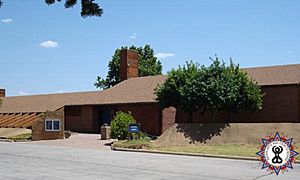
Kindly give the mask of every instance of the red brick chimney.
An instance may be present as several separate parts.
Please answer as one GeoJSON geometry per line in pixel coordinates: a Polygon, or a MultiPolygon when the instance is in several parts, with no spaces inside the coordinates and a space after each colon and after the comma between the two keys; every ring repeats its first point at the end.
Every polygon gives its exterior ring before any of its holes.
{"type": "Polygon", "coordinates": [[[5,89],[1,89],[0,87],[0,97],[5,97],[6,96],[5,91],[5,89]]]}
{"type": "Polygon", "coordinates": [[[122,51],[121,49],[121,54],[120,71],[120,77],[121,81],[134,77],[138,77],[138,63],[139,65],[138,58],[138,52],[132,50],[124,49],[122,51]]]}

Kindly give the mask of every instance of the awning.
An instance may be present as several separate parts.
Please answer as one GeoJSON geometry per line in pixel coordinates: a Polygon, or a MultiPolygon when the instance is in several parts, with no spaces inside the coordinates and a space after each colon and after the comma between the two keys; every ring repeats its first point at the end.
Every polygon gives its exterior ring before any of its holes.
{"type": "Polygon", "coordinates": [[[0,114],[0,128],[30,128],[35,121],[40,117],[41,113],[2,113],[4,114],[0,114]]]}

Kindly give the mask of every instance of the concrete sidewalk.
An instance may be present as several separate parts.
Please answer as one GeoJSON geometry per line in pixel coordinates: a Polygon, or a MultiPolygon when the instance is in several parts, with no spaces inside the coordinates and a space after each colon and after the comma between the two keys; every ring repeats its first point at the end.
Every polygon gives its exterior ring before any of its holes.
{"type": "Polygon", "coordinates": [[[110,144],[114,141],[112,140],[101,140],[101,138],[100,134],[89,134],[75,133],[77,134],[72,134],[70,138],[66,139],[51,140],[33,141],[29,142],[25,142],[25,143],[43,145],[55,146],[64,147],[78,148],[89,149],[109,150],[110,150],[110,144]]]}

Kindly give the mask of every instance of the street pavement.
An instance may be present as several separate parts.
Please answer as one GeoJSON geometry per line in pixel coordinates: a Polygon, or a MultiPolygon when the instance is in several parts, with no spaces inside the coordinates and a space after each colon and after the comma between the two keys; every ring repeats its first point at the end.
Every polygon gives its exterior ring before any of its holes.
{"type": "Polygon", "coordinates": [[[290,170],[284,174],[277,175],[271,174],[261,169],[261,163],[254,161],[236,160],[185,156],[142,153],[122,152],[93,149],[85,149],[70,147],[64,147],[26,143],[14,143],[0,142],[0,180],[13,179],[19,180],[28,179],[34,179],[38,180],[47,179],[101,179],[126,179],[130,180],[141,179],[178,179],[182,180],[189,179],[227,180],[260,179],[284,179],[293,180],[300,179],[300,164],[294,165],[294,169],[290,170]]]}

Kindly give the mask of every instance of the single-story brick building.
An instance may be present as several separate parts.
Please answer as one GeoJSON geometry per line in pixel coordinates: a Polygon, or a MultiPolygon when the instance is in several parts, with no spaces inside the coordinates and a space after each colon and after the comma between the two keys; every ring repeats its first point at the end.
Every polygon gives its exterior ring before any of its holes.
{"type": "MultiPolygon", "coordinates": [[[[41,114],[47,111],[64,111],[64,125],[65,129],[77,132],[99,133],[100,127],[103,123],[110,123],[116,111],[131,111],[137,122],[141,123],[141,127],[144,132],[155,135],[159,135],[176,122],[181,123],[187,122],[187,116],[183,112],[177,111],[173,108],[161,109],[158,105],[155,99],[154,89],[165,81],[166,76],[162,75],[158,76],[138,77],[138,56],[136,52],[127,50],[121,51],[121,68],[120,73],[122,82],[106,90],[100,91],[81,92],[38,95],[5,97],[5,90],[1,88],[0,92],[3,102],[0,108],[0,128],[17,127],[30,128],[39,116],[41,114]]],[[[231,122],[252,122],[258,123],[281,122],[300,123],[300,64],[289,65],[266,67],[248,68],[244,69],[252,79],[257,80],[263,91],[265,93],[262,111],[251,113],[244,112],[242,113],[234,114],[231,122]]],[[[194,113],[193,122],[208,122],[209,113],[202,115],[199,113],[194,113]]],[[[227,120],[223,113],[219,113],[217,118],[218,122],[226,122],[227,120]]]]}

